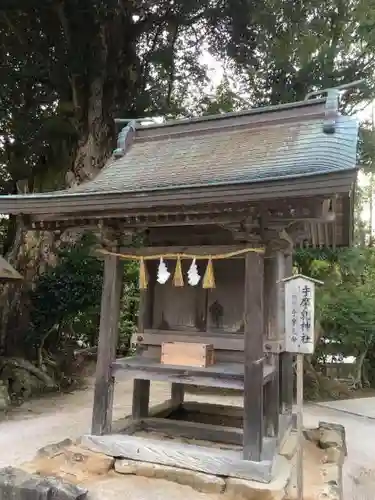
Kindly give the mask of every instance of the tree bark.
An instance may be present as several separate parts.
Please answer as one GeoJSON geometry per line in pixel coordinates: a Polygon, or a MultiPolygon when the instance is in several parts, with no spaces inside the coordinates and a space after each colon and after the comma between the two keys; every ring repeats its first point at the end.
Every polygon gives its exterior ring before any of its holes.
{"type": "Polygon", "coordinates": [[[55,238],[52,233],[44,232],[34,232],[24,231],[21,221],[19,221],[17,227],[15,238],[10,251],[5,258],[20,272],[24,279],[22,282],[7,283],[3,285],[0,297],[1,318],[0,329],[0,354],[5,355],[25,355],[24,335],[30,330],[30,293],[36,278],[46,270],[47,266],[52,265],[56,262],[55,243],[55,238]]]}
{"type": "Polygon", "coordinates": [[[352,385],[353,390],[354,389],[362,389],[363,385],[362,383],[363,379],[363,372],[364,362],[367,355],[368,349],[369,348],[365,348],[360,354],[357,358],[356,363],[356,375],[352,385]]]}

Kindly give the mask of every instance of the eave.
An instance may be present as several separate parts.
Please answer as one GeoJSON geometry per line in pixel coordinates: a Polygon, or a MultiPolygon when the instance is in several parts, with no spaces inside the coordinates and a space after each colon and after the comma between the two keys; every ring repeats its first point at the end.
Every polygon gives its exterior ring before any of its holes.
{"type": "Polygon", "coordinates": [[[140,193],[133,193],[129,192],[58,194],[11,195],[0,197],[0,214],[28,215],[32,218],[42,216],[46,219],[52,219],[79,213],[83,216],[98,215],[116,211],[121,212],[124,216],[135,211],[165,208],[178,206],[189,207],[204,204],[228,204],[244,202],[249,203],[264,200],[269,200],[296,197],[311,197],[320,196],[329,197],[336,194],[352,192],[357,174],[357,168],[350,171],[321,175],[309,175],[304,177],[237,185],[179,189],[174,191],[169,189],[140,193]]]}

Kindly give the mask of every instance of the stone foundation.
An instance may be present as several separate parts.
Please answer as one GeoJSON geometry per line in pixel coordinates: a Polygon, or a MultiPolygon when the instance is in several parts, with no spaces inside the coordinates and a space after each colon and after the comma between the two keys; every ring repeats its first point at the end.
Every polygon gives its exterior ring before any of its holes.
{"type": "MultiPolygon", "coordinates": [[[[40,491],[58,491],[60,500],[82,500],[86,498],[85,484],[90,491],[90,485],[107,477],[123,477],[125,489],[130,476],[139,476],[154,479],[162,479],[189,486],[198,492],[211,494],[224,500],[292,500],[296,499],[295,478],[295,460],[296,436],[293,432],[284,442],[279,456],[275,460],[274,475],[275,479],[268,484],[232,478],[222,477],[179,468],[125,459],[119,459],[86,449],[80,444],[68,440],[43,448],[32,462],[25,464],[22,471],[10,468],[0,471],[0,499],[3,492],[17,500],[44,499],[40,491]]],[[[304,500],[342,500],[342,467],[346,454],[345,431],[342,426],[321,422],[318,428],[305,430],[305,493],[304,500]]]]}

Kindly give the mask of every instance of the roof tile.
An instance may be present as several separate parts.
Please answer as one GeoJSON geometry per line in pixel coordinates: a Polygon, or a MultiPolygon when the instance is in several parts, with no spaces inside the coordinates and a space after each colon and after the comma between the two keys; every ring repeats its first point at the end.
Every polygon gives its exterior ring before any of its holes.
{"type": "Polygon", "coordinates": [[[254,182],[276,180],[350,170],[355,169],[358,131],[358,121],[350,117],[339,116],[336,123],[336,133],[327,135],[323,131],[323,119],[317,119],[291,124],[284,123],[260,128],[241,128],[210,130],[209,132],[191,133],[180,136],[165,136],[147,141],[135,141],[123,157],[116,159],[112,158],[97,177],[68,191],[78,193],[101,192],[142,192],[154,190],[254,182]]]}

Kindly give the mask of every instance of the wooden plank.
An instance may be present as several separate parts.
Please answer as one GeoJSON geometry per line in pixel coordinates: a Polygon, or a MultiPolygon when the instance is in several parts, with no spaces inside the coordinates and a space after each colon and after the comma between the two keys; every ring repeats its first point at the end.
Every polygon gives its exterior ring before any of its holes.
{"type": "Polygon", "coordinates": [[[222,362],[202,368],[202,367],[181,366],[161,364],[159,359],[152,359],[141,356],[136,356],[132,357],[129,357],[117,359],[113,364],[114,370],[143,370],[146,372],[162,373],[186,376],[217,377],[218,378],[243,380],[244,374],[244,368],[242,364],[238,363],[228,363],[222,362]]]}
{"type": "Polygon", "coordinates": [[[120,303],[122,288],[123,266],[118,257],[107,255],[104,261],[104,275],[101,308],[100,328],[99,335],[97,360],[95,380],[94,397],[92,420],[92,434],[97,435],[111,432],[114,382],[111,365],[116,356],[116,349],[118,337],[118,326],[120,311],[120,303]]]}
{"type": "Polygon", "coordinates": [[[185,388],[184,384],[174,383],[172,383],[171,388],[171,399],[174,405],[180,405],[184,402],[185,388]]]}
{"type": "Polygon", "coordinates": [[[130,370],[116,371],[116,380],[124,380],[135,377],[138,378],[144,378],[148,376],[149,380],[170,383],[180,383],[188,385],[193,385],[207,387],[214,387],[224,389],[233,389],[242,391],[244,386],[243,380],[228,379],[222,378],[208,377],[188,375],[182,375],[153,372],[134,369],[130,370]]]}
{"type": "Polygon", "coordinates": [[[260,461],[262,454],[263,430],[263,372],[264,368],[263,353],[263,343],[264,323],[263,300],[264,262],[263,256],[255,253],[248,253],[245,258],[246,263],[245,276],[244,323],[245,356],[244,379],[244,424],[243,459],[248,460],[260,461]]]}
{"type": "Polygon", "coordinates": [[[242,459],[240,452],[229,450],[220,450],[209,447],[197,446],[189,444],[183,444],[170,441],[162,441],[133,436],[116,435],[94,436],[87,435],[82,438],[82,444],[93,451],[103,453],[109,456],[118,457],[170,466],[175,467],[177,463],[180,468],[216,475],[234,477],[268,483],[272,478],[272,460],[267,460],[256,462],[242,459]]]}
{"type": "Polygon", "coordinates": [[[243,308],[244,304],[243,301],[244,279],[245,263],[244,258],[232,260],[223,259],[225,260],[214,261],[214,266],[215,280],[218,285],[213,290],[206,290],[207,294],[207,308],[206,310],[207,324],[206,330],[219,333],[223,332],[234,333],[243,333],[243,308]],[[212,308],[216,309],[217,304],[222,305],[222,315],[218,318],[211,314],[212,308]]]}
{"type": "Polygon", "coordinates": [[[200,413],[205,414],[209,414],[215,416],[225,415],[226,416],[236,418],[243,418],[243,414],[244,412],[243,407],[239,407],[230,405],[223,405],[211,403],[207,403],[191,401],[188,401],[183,403],[183,409],[188,412],[200,413]]]}
{"type": "MultiPolygon", "coordinates": [[[[214,332],[206,332],[175,330],[168,330],[146,329],[140,341],[140,345],[155,346],[160,346],[164,342],[200,342],[214,345],[215,351],[233,351],[244,352],[244,333],[214,332]]],[[[269,352],[280,352],[284,349],[282,340],[274,340],[264,339],[263,350],[269,352]]],[[[136,339],[137,335],[136,333],[133,338],[136,339]]]]}
{"type": "Polygon", "coordinates": [[[150,380],[146,379],[134,379],[133,386],[132,412],[132,418],[136,419],[148,416],[149,407],[150,391],[150,380]]]}
{"type": "Polygon", "coordinates": [[[149,418],[145,419],[142,419],[142,428],[146,430],[155,431],[159,431],[171,437],[182,437],[204,441],[210,441],[220,443],[230,444],[238,446],[242,446],[243,440],[243,433],[242,429],[217,425],[206,424],[197,422],[190,422],[181,420],[177,420],[156,418],[149,418]]]}
{"type": "Polygon", "coordinates": [[[148,345],[160,345],[164,342],[200,342],[214,345],[215,350],[229,350],[244,351],[244,337],[243,333],[220,333],[191,331],[146,329],[144,334],[142,336],[143,338],[142,343],[148,345]]]}
{"type": "MultiPolygon", "coordinates": [[[[184,382],[192,380],[193,378],[208,379],[212,382],[216,381],[229,382],[239,382],[243,383],[244,377],[244,367],[242,363],[235,363],[221,362],[204,368],[184,366],[164,365],[158,360],[141,356],[133,356],[135,357],[124,358],[116,360],[112,365],[117,377],[117,372],[128,372],[128,376],[133,377],[140,378],[152,380],[161,380],[164,378],[155,378],[160,375],[165,377],[166,382],[172,379],[168,377],[173,377],[178,381],[184,382]],[[142,376],[137,375],[142,373],[142,376]]],[[[274,367],[262,364],[264,383],[271,378],[274,372],[274,367]]],[[[211,386],[221,386],[215,384],[211,386]]]]}

